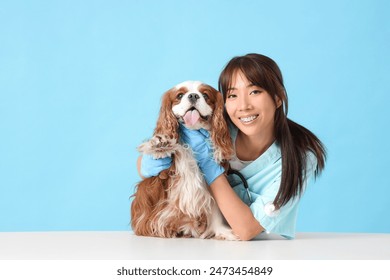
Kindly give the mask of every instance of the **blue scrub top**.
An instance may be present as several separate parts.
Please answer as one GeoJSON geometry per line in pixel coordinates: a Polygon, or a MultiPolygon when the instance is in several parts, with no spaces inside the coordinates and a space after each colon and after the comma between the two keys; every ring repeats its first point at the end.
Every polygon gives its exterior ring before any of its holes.
{"type": "MultiPolygon", "coordinates": [[[[275,141],[261,156],[239,171],[247,180],[252,199],[251,205],[248,196],[242,182],[237,175],[228,175],[229,182],[237,194],[250,208],[253,214],[267,233],[272,233],[283,236],[288,239],[293,239],[295,236],[296,224],[299,202],[299,196],[292,199],[278,210],[275,211],[273,203],[279,189],[281,181],[282,167],[281,152],[278,144],[275,141]]],[[[308,153],[306,175],[306,179],[304,183],[304,190],[308,180],[313,177],[317,164],[316,158],[313,153],[308,153]]],[[[234,144],[237,134],[237,128],[232,126],[230,130],[234,144]]]]}

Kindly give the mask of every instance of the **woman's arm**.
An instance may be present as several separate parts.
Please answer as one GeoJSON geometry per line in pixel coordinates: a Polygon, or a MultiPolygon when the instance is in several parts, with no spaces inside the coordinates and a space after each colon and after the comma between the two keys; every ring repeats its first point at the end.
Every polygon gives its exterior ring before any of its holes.
{"type": "Polygon", "coordinates": [[[227,179],[223,174],[214,180],[210,186],[211,191],[222,213],[235,234],[242,240],[250,240],[263,231],[264,229],[260,224],[254,217],[249,207],[239,198],[230,185],[227,179]]]}

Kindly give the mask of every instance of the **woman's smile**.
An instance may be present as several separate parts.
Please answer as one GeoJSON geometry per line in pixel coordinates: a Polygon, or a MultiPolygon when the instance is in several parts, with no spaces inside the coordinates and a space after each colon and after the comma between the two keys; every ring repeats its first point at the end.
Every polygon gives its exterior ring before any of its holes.
{"type": "Polygon", "coordinates": [[[256,115],[241,117],[239,117],[240,121],[244,124],[248,124],[251,123],[258,118],[259,115],[257,113],[256,115]]]}

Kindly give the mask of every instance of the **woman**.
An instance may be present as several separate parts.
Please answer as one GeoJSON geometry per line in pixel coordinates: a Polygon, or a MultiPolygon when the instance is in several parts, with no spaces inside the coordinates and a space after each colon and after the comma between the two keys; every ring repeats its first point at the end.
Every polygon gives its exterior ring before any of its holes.
{"type": "MultiPolygon", "coordinates": [[[[193,150],[202,171],[214,197],[222,213],[235,234],[242,240],[250,240],[262,232],[274,233],[290,239],[294,237],[299,198],[303,193],[309,179],[316,176],[323,170],[326,156],[324,146],[316,136],[305,128],[287,118],[288,101],[280,69],[272,59],[260,54],[250,54],[233,58],[226,66],[219,77],[219,89],[223,94],[225,102],[226,120],[230,127],[235,150],[235,154],[229,165],[234,169],[240,171],[247,181],[249,187],[246,191],[242,181],[238,179],[236,175],[224,176],[222,167],[215,162],[210,155],[211,148],[207,142],[208,134],[204,131],[193,131],[181,126],[181,137],[193,150]]],[[[157,173],[170,166],[170,159],[155,160],[144,157],[141,163],[141,174],[157,173]]]]}

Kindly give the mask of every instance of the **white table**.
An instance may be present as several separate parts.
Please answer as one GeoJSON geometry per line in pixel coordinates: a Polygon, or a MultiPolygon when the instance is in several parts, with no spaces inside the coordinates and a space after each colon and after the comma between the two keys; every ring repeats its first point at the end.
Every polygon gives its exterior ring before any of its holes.
{"type": "Polygon", "coordinates": [[[287,240],[263,235],[260,239],[246,242],[193,239],[169,239],[142,237],[136,236],[129,232],[20,232],[14,233],[4,232],[0,233],[0,260],[73,260],[82,260],[86,259],[97,260],[147,260],[151,259],[170,260],[176,259],[181,260],[208,259],[212,260],[239,259],[298,260],[371,260],[390,259],[390,234],[314,233],[298,233],[295,240],[287,240]]]}

